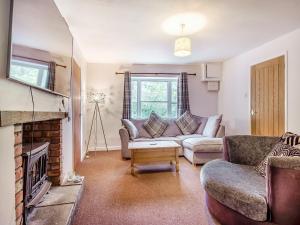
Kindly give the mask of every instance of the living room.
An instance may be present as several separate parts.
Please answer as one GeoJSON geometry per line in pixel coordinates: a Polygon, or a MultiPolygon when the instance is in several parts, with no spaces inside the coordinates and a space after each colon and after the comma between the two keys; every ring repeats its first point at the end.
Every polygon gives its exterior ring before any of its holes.
{"type": "Polygon", "coordinates": [[[299,224],[300,198],[299,194],[300,166],[300,126],[298,96],[300,45],[300,4],[299,0],[277,1],[195,1],[155,1],[43,0],[3,0],[0,4],[0,158],[0,224],[190,224],[222,224],[226,225],[247,224],[271,224],[288,225],[299,224]]]}

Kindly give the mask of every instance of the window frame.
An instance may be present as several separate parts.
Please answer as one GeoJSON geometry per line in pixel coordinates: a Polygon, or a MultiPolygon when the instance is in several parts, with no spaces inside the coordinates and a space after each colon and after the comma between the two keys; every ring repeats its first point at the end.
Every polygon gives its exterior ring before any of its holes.
{"type": "MultiPolygon", "coordinates": [[[[30,69],[37,69],[38,71],[37,78],[37,82],[33,84],[28,82],[29,85],[32,86],[38,87],[43,89],[44,88],[49,89],[50,83],[49,64],[50,63],[43,62],[39,60],[33,59],[29,59],[25,57],[19,56],[13,56],[11,60],[11,64],[10,67],[17,66],[18,66],[30,69]],[[43,73],[46,71],[47,72],[46,76],[46,80],[44,80],[45,78],[43,73]]],[[[27,82],[23,80],[16,76],[12,75],[10,75],[12,79],[18,80],[18,81],[26,83],[27,82]]]]}
{"type": "MultiPolygon", "coordinates": [[[[137,82],[137,102],[136,100],[137,106],[137,117],[133,117],[131,109],[131,117],[135,119],[145,119],[141,117],[141,111],[142,113],[141,107],[142,103],[167,103],[167,117],[164,118],[175,118],[176,118],[178,114],[177,106],[176,109],[176,116],[172,117],[172,105],[174,104],[178,104],[177,100],[176,98],[176,102],[172,101],[172,82],[176,82],[178,85],[178,77],[151,77],[133,76],[135,77],[131,77],[131,82],[137,82]],[[142,93],[141,92],[142,82],[155,82],[159,83],[162,82],[166,82],[167,84],[167,100],[165,101],[142,101],[141,97],[142,93]]],[[[131,85],[131,89],[132,91],[132,87],[131,85]]]]}

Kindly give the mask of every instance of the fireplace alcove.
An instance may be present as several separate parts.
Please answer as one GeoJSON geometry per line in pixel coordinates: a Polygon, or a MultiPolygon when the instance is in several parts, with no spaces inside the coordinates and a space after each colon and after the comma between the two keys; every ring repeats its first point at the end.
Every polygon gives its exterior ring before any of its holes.
{"type": "Polygon", "coordinates": [[[23,215],[24,221],[28,221],[30,214],[33,210],[41,201],[46,193],[49,191],[51,184],[56,186],[61,185],[62,180],[61,176],[62,166],[61,154],[62,150],[62,123],[61,119],[53,119],[49,120],[24,123],[22,125],[22,144],[23,178],[23,215]]]}
{"type": "MultiPolygon", "coordinates": [[[[18,145],[22,145],[22,156],[16,155],[16,162],[21,161],[20,157],[22,157],[22,165],[16,165],[17,170],[21,169],[24,172],[16,178],[16,183],[23,181],[22,190],[19,191],[23,193],[22,202],[18,203],[23,205],[23,210],[17,210],[19,205],[16,205],[16,214],[17,218],[21,217],[20,224],[24,223],[28,224],[30,215],[33,210],[42,200],[44,196],[49,190],[51,185],[56,186],[61,185],[62,181],[61,173],[62,171],[62,118],[44,117],[42,121],[26,122],[14,126],[19,127],[18,132],[14,134],[20,136],[18,145]],[[21,211],[22,215],[18,215],[21,211]]],[[[21,202],[21,197],[17,200],[21,202]]]]}
{"type": "Polygon", "coordinates": [[[63,222],[59,221],[59,224],[68,224],[72,217],[75,210],[75,206],[80,196],[82,184],[73,185],[72,183],[63,183],[62,170],[62,135],[63,123],[67,123],[67,113],[61,112],[35,112],[35,121],[32,123],[32,112],[12,111],[0,111],[0,127],[9,126],[14,126],[14,133],[15,141],[14,145],[15,165],[15,205],[16,225],[27,224],[34,224],[34,221],[48,221],[48,224],[57,224],[55,220],[63,218],[63,222]],[[35,167],[34,181],[32,186],[35,191],[28,198],[32,200],[36,196],[41,197],[44,196],[42,202],[39,197],[32,201],[26,201],[27,186],[25,177],[26,171],[26,159],[28,161],[30,153],[28,149],[32,149],[31,152],[31,164],[34,164],[34,157],[39,156],[41,159],[36,161],[37,165],[44,165],[43,169],[38,173],[35,167]],[[70,193],[72,193],[72,199],[67,195],[63,198],[68,199],[68,205],[63,202],[58,204],[60,209],[55,211],[58,195],[54,193],[59,193],[59,196],[70,193]],[[50,190],[45,196],[44,194],[49,188],[50,181],[53,184],[50,190]],[[57,216],[50,215],[54,211],[56,215],[63,214],[62,216],[57,216]],[[37,193],[39,185],[42,191],[37,193]],[[27,210],[27,207],[35,210],[27,210]],[[47,209],[48,205],[52,209],[47,209]],[[29,216],[26,214],[31,211],[29,216]],[[34,207],[37,203],[38,207],[34,207]],[[26,217],[29,221],[25,220],[26,217]],[[64,208],[69,210],[63,210],[64,208]]]}

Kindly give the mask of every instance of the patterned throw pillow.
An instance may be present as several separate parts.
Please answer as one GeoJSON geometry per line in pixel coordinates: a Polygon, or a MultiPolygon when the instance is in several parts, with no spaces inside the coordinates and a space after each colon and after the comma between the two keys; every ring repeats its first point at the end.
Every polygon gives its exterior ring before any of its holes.
{"type": "Polygon", "coordinates": [[[285,144],[295,147],[300,149],[300,136],[291,132],[287,132],[281,137],[280,141],[285,144]]]}
{"type": "Polygon", "coordinates": [[[273,156],[292,156],[290,157],[296,156],[300,156],[300,149],[294,147],[283,143],[284,142],[279,142],[274,146],[272,150],[264,159],[260,164],[255,167],[255,169],[261,176],[265,177],[266,175],[266,168],[268,160],[268,157],[273,156]]]}
{"type": "Polygon", "coordinates": [[[164,132],[166,129],[168,125],[168,123],[162,120],[156,113],[152,112],[151,113],[147,121],[145,121],[144,126],[144,127],[150,135],[154,138],[160,137],[164,132]]]}
{"type": "Polygon", "coordinates": [[[198,128],[200,124],[198,124],[196,120],[190,112],[187,111],[182,115],[175,121],[177,125],[180,129],[184,135],[186,135],[193,134],[198,128]]]}
{"type": "Polygon", "coordinates": [[[122,121],[121,119],[122,123],[127,130],[129,134],[131,140],[134,140],[135,139],[139,136],[139,132],[135,125],[129,120],[127,119],[122,119],[122,121]]]}

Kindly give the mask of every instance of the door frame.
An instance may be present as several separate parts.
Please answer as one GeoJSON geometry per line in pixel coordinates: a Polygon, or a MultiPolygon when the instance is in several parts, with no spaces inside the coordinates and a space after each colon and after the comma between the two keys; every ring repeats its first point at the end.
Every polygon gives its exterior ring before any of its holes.
{"type": "Polygon", "coordinates": [[[73,88],[73,84],[74,72],[73,74],[74,66],[74,62],[80,69],[80,80],[79,84],[80,92],[80,129],[81,127],[80,134],[80,163],[82,159],[82,141],[83,143],[82,136],[83,138],[82,133],[83,130],[82,125],[82,94],[81,96],[82,90],[82,79],[81,68],[74,57],[72,57],[72,66],[71,85],[71,98],[72,122],[72,145],[73,165],[73,171],[76,171],[75,152],[75,147],[74,145],[75,141],[74,120],[74,112],[73,95],[74,91],[73,88]]]}
{"type": "Polygon", "coordinates": [[[284,51],[286,52],[279,53],[273,56],[262,59],[256,60],[254,63],[250,64],[250,67],[249,74],[250,72],[249,81],[248,91],[249,95],[248,104],[249,108],[248,112],[249,124],[249,132],[251,135],[251,126],[252,128],[251,119],[251,77],[252,73],[251,68],[256,65],[273,59],[282,56],[284,56],[284,64],[285,62],[284,69],[284,78],[285,82],[284,99],[285,100],[284,105],[285,111],[284,116],[285,128],[285,132],[288,131],[288,51],[284,51]]]}

